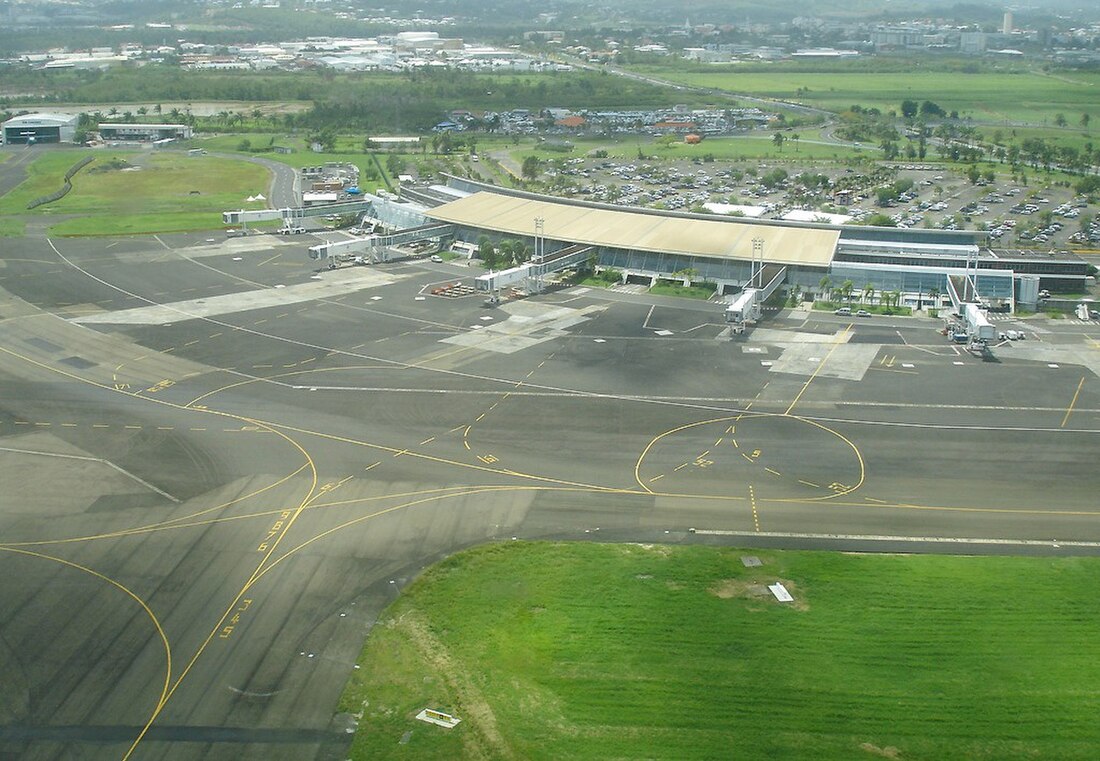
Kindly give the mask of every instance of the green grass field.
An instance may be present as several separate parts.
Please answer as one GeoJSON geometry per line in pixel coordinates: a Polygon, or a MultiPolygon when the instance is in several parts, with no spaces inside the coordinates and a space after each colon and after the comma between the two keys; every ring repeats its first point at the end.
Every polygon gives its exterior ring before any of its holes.
{"type": "Polygon", "coordinates": [[[25,225],[24,221],[20,219],[6,218],[0,217],[0,237],[21,237],[25,231],[25,225]]]}
{"type": "Polygon", "coordinates": [[[96,234],[132,234],[220,228],[222,224],[220,212],[229,209],[264,207],[264,202],[246,203],[246,196],[267,192],[271,174],[262,167],[246,162],[212,156],[190,157],[176,153],[120,152],[97,152],[95,160],[73,178],[71,192],[62,199],[27,212],[27,202],[61,187],[65,172],[88,152],[52,151],[40,155],[29,167],[27,180],[0,199],[0,215],[26,214],[77,215],[53,227],[53,233],[67,235],[96,234]]]}
{"type": "Polygon", "coordinates": [[[383,615],[373,630],[340,707],[361,716],[352,759],[492,759],[874,759],[1093,759],[1100,744],[1100,641],[1095,631],[1100,614],[1100,559],[994,558],[757,551],[712,548],[515,542],[487,545],[448,559],[426,571],[383,615]],[[464,721],[449,731],[412,720],[425,706],[451,713],[464,721]],[[782,607],[759,587],[781,579],[797,600],[782,607]],[[750,570],[739,561],[743,554],[759,555],[764,565],[750,570]]]}
{"type": "MultiPolygon", "coordinates": [[[[296,153],[282,154],[267,152],[252,154],[297,168],[318,165],[328,162],[339,162],[355,164],[359,169],[361,180],[360,187],[366,192],[373,192],[386,187],[385,181],[380,178],[373,180],[366,179],[378,170],[371,155],[362,151],[363,137],[353,136],[342,136],[336,140],[335,153],[315,153],[309,150],[304,139],[276,136],[275,144],[294,148],[296,153]]],[[[254,148],[267,146],[272,135],[257,133],[253,134],[223,135],[215,137],[194,139],[192,145],[211,151],[237,152],[242,139],[248,139],[254,148]]],[[[423,159],[418,153],[399,154],[409,166],[423,159]]],[[[386,168],[387,152],[378,152],[381,174],[388,175],[386,168]]],[[[390,182],[396,184],[396,178],[391,177],[390,182]]]]}
{"type": "Polygon", "coordinates": [[[1071,124],[1076,124],[1083,112],[1091,112],[1093,118],[1100,117],[1097,94],[1100,89],[1100,74],[1085,72],[1046,74],[1037,71],[1016,73],[984,72],[970,74],[956,71],[856,72],[811,72],[755,71],[751,68],[731,67],[711,73],[688,72],[662,67],[651,72],[665,79],[689,85],[720,89],[735,93],[793,101],[836,111],[844,110],[854,104],[887,110],[899,110],[902,99],[931,100],[949,112],[953,110],[984,123],[1022,122],[1034,125],[1053,124],[1056,113],[1063,113],[1071,124]]]}

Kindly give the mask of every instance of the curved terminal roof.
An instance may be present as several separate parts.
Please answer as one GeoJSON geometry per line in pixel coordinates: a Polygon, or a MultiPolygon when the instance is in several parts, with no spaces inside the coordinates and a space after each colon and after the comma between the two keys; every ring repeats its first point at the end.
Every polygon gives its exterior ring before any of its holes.
{"type": "Polygon", "coordinates": [[[751,261],[753,239],[763,240],[763,260],[780,264],[827,267],[831,263],[840,234],[840,230],[744,223],[733,220],[706,219],[617,210],[506,195],[483,191],[427,211],[426,216],[443,222],[528,237],[535,235],[535,218],[542,218],[544,238],[614,248],[751,261]]]}
{"type": "Polygon", "coordinates": [[[535,235],[535,219],[542,219],[542,234],[550,239],[629,250],[752,260],[752,239],[763,240],[763,261],[774,263],[826,267],[832,262],[840,232],[836,230],[788,227],[766,224],[747,224],[743,222],[670,216],[663,214],[602,209],[568,203],[510,196],[483,191],[427,211],[427,217],[465,227],[529,236],[535,235]]]}

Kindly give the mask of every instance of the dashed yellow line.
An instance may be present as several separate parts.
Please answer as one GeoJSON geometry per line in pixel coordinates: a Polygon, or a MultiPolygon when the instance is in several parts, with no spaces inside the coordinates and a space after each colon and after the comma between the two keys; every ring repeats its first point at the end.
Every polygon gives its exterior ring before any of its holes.
{"type": "Polygon", "coordinates": [[[760,532],[760,523],[754,487],[750,484],[749,489],[749,496],[753,519],[755,532],[760,532]]]}

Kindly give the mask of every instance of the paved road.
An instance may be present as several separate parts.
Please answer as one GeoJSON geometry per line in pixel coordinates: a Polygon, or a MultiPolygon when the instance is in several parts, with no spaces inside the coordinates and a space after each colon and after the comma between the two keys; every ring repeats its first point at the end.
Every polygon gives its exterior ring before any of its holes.
{"type": "Polygon", "coordinates": [[[162,235],[156,238],[12,240],[0,256],[0,459],[0,754],[15,758],[344,759],[352,717],[337,713],[337,699],[376,615],[425,565],[465,546],[513,537],[716,543],[903,551],[1095,554],[1100,547],[1094,456],[1100,431],[1100,392],[1096,364],[1100,325],[1034,323],[1030,337],[978,359],[945,343],[935,321],[903,318],[845,321],[831,314],[777,313],[743,337],[729,338],[716,305],[574,287],[488,309],[479,299],[430,296],[432,287],[468,279],[468,269],[421,260],[315,274],[303,240],[162,235]]]}

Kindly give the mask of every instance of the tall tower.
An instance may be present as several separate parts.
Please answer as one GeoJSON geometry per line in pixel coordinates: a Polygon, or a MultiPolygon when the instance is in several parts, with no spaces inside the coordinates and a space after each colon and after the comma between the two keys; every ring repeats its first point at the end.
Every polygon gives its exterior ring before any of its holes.
{"type": "Polygon", "coordinates": [[[1005,11],[1003,18],[1002,32],[1004,35],[1008,35],[1012,34],[1014,30],[1013,25],[1013,16],[1011,11],[1005,11]]]}

